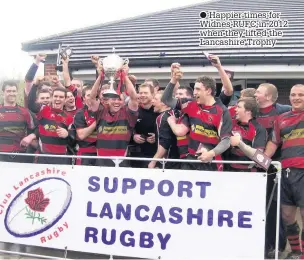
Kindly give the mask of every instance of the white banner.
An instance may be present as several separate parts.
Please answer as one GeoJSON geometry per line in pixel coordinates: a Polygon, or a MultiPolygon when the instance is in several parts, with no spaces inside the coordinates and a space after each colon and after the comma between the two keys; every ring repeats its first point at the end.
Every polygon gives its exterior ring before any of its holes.
{"type": "Polygon", "coordinates": [[[0,229],[0,241],[37,246],[71,250],[112,255],[160,259],[247,258],[264,258],[265,212],[265,204],[266,178],[263,173],[245,173],[168,170],[153,169],[107,168],[80,166],[72,166],[25,164],[0,163],[0,229]]]}

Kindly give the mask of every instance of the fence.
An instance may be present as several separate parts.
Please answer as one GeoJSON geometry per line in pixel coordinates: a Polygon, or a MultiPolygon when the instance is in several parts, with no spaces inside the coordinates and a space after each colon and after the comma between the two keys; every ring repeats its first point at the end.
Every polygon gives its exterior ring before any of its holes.
{"type": "MultiPolygon", "coordinates": [[[[202,172],[165,169],[165,162],[180,162],[201,163],[197,160],[183,160],[116,157],[97,157],[104,159],[111,159],[115,161],[116,168],[90,166],[1,163],[0,188],[3,198],[0,207],[0,218],[4,218],[4,231],[0,236],[0,241],[31,246],[46,247],[63,250],[63,258],[67,258],[69,251],[88,252],[107,255],[111,259],[114,255],[154,259],[210,257],[213,251],[220,245],[221,252],[217,251],[215,256],[224,257],[251,257],[262,258],[264,254],[264,244],[266,212],[265,202],[267,173],[202,172]],[[123,160],[162,161],[163,169],[144,169],[120,168],[119,163],[123,160]],[[256,187],[261,187],[263,191],[256,193],[256,187]],[[37,206],[34,202],[38,197],[39,202],[37,206]],[[99,208],[100,200],[105,203],[99,208]],[[97,229],[101,224],[102,230],[97,229]],[[153,209],[153,215],[149,216],[153,209]]],[[[52,256],[22,253],[10,250],[0,250],[4,253],[43,258],[55,258],[52,256]]],[[[276,259],[278,259],[280,203],[277,207],[276,245],[276,259]]],[[[280,187],[281,179],[281,163],[271,162],[280,170],[277,174],[277,183],[280,187]]],[[[98,158],[91,156],[65,156],[71,158],[98,158]]],[[[234,161],[212,161],[213,163],[237,163],[234,161]]],[[[241,164],[252,164],[253,162],[237,161],[241,164]]],[[[280,188],[276,198],[280,201],[280,188]]],[[[36,155],[22,154],[22,156],[38,156],[36,155]]],[[[51,157],[63,157],[57,155],[51,157]]]]}

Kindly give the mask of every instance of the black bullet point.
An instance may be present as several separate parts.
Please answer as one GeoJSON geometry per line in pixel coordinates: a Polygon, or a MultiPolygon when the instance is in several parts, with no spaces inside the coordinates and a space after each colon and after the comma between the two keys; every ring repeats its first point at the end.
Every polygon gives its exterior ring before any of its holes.
{"type": "Polygon", "coordinates": [[[206,12],[201,12],[200,15],[201,18],[206,18],[207,14],[206,12]]]}

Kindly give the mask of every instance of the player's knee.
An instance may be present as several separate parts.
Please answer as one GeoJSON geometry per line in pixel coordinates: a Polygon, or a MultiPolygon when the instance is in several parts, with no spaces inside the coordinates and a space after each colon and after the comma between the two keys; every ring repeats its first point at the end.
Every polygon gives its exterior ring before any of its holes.
{"type": "Polygon", "coordinates": [[[294,223],[295,223],[296,212],[296,208],[294,209],[290,207],[286,208],[283,205],[282,208],[282,216],[283,220],[286,225],[290,225],[294,223]]]}

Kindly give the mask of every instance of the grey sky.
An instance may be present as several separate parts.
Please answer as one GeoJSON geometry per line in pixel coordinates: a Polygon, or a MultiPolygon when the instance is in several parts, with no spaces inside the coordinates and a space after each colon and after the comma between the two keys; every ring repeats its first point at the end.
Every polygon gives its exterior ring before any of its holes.
{"type": "Polygon", "coordinates": [[[173,0],[154,0],[150,1],[128,0],[124,1],[120,0],[91,0],[81,1],[63,0],[42,1],[36,0],[8,0],[2,2],[0,21],[1,26],[0,61],[0,77],[6,76],[10,77],[25,73],[32,61],[27,54],[21,51],[21,42],[22,42],[58,33],[71,30],[126,18],[144,14],[204,2],[207,0],[188,0],[185,2],[173,0]]]}

